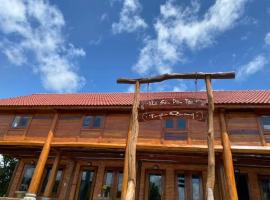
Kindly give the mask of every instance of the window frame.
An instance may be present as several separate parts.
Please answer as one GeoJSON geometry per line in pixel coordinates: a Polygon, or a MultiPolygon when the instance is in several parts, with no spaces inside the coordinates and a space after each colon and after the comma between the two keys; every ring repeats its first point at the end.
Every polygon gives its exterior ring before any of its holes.
{"type": "Polygon", "coordinates": [[[263,179],[267,178],[269,182],[270,185],[270,175],[269,174],[267,175],[258,174],[258,182],[260,193],[261,200],[263,200],[263,194],[262,179],[263,179]]]}
{"type": "Polygon", "coordinates": [[[166,141],[170,141],[187,142],[188,140],[188,134],[189,120],[185,118],[173,117],[169,117],[171,118],[167,118],[163,120],[162,119],[163,133],[163,139],[166,141]],[[166,128],[166,120],[167,120],[169,119],[173,120],[173,128],[166,128]],[[178,128],[178,120],[184,120],[185,122],[185,128],[183,129],[178,128]],[[175,138],[166,138],[167,133],[175,136],[175,138]],[[181,136],[185,137],[182,140],[181,136]],[[176,137],[179,136],[179,138],[176,137]]]}
{"type": "Polygon", "coordinates": [[[186,132],[188,129],[188,120],[184,118],[180,118],[174,117],[175,118],[169,117],[171,118],[167,118],[163,120],[163,126],[165,130],[177,132],[186,132]],[[184,120],[185,122],[185,128],[183,129],[178,128],[178,120],[184,120]],[[166,125],[166,120],[173,120],[173,128],[167,128],[166,125]]]}
{"type": "Polygon", "coordinates": [[[104,115],[92,114],[85,114],[87,115],[83,115],[82,119],[81,128],[83,130],[99,130],[104,128],[105,115],[104,117],[104,115]],[[85,127],[84,125],[84,121],[86,117],[89,117],[90,115],[92,118],[92,122],[87,126],[89,127],[85,127]],[[94,127],[94,122],[97,117],[101,117],[100,127],[94,127]]]}
{"type": "Polygon", "coordinates": [[[165,185],[166,187],[166,170],[160,169],[146,169],[145,172],[145,194],[144,199],[147,200],[148,200],[149,194],[149,185],[150,177],[151,173],[153,175],[161,175],[161,187],[162,191],[161,200],[165,200],[165,196],[166,190],[165,185]]]}
{"type": "Polygon", "coordinates": [[[77,179],[77,184],[76,188],[75,197],[74,199],[78,199],[79,192],[81,183],[81,176],[83,171],[86,170],[90,170],[94,171],[93,184],[90,191],[90,195],[89,200],[93,199],[95,184],[96,184],[97,172],[97,167],[87,166],[81,166],[79,171],[79,175],[77,179]]]}
{"type": "MultiPolygon", "coordinates": [[[[34,167],[34,169],[31,179],[32,181],[32,179],[36,166],[37,165],[33,164],[27,162],[22,165],[24,165],[23,167],[22,174],[21,172],[20,176],[16,189],[18,191],[23,191],[21,190],[20,190],[22,183],[23,178],[26,171],[27,167],[32,166],[34,167]]],[[[26,193],[30,185],[29,183],[27,190],[25,191],[26,193]]],[[[31,181],[29,182],[31,183],[31,181]]]]}
{"type": "Polygon", "coordinates": [[[184,175],[185,179],[185,199],[192,199],[193,192],[192,181],[192,175],[198,175],[200,178],[200,188],[199,186],[200,194],[200,200],[203,200],[204,196],[203,178],[203,172],[199,171],[190,171],[180,170],[176,170],[175,173],[175,199],[178,199],[179,195],[178,190],[177,180],[179,174],[184,175]]]}
{"type": "Polygon", "coordinates": [[[33,117],[33,116],[25,114],[27,115],[25,115],[15,114],[13,118],[12,119],[11,123],[10,124],[10,129],[17,130],[23,130],[28,128],[33,117]],[[21,118],[20,121],[23,117],[27,117],[28,119],[26,126],[20,126],[14,127],[13,125],[16,118],[16,117],[20,117],[21,118]]]}
{"type": "MultiPolygon", "coordinates": [[[[263,115],[261,116],[260,117],[260,122],[263,132],[270,132],[270,128],[269,129],[265,129],[264,127],[263,118],[269,118],[270,120],[270,115],[263,115]]],[[[270,126],[270,124],[268,125],[270,126]]]]}
{"type": "MultiPolygon", "coordinates": [[[[237,176],[241,176],[245,177],[246,181],[246,184],[248,192],[249,199],[253,198],[252,197],[252,195],[250,185],[250,181],[249,172],[248,172],[244,170],[238,169],[240,170],[238,170],[234,172],[235,177],[236,189],[238,193],[237,178],[237,176]]],[[[257,180],[257,184],[259,183],[257,180]]]]}
{"type": "MultiPolygon", "coordinates": [[[[111,171],[112,171],[113,174],[112,179],[112,183],[111,194],[109,197],[105,197],[110,199],[110,198],[118,200],[116,199],[119,199],[115,196],[117,196],[117,191],[119,176],[120,172],[122,172],[122,179],[124,174],[124,169],[120,167],[106,167],[104,170],[102,182],[101,195],[103,191],[103,185],[105,185],[106,177],[106,172],[111,171]]],[[[122,198],[120,196],[119,200],[122,198]]],[[[121,187],[121,191],[122,193],[122,189],[121,187]]]]}

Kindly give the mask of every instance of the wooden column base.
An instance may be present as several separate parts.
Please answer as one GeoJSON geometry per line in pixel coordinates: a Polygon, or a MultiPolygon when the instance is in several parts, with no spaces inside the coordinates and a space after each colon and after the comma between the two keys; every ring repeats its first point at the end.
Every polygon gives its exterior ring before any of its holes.
{"type": "Polygon", "coordinates": [[[52,200],[54,198],[46,197],[41,197],[41,200],[52,200]]]}
{"type": "Polygon", "coordinates": [[[26,193],[25,198],[24,196],[24,200],[36,200],[36,194],[30,193],[26,193]]]}

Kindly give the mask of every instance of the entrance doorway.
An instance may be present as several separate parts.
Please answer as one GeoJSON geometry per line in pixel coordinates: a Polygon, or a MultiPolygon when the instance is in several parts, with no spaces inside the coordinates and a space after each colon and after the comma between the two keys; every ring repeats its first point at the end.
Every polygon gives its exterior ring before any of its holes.
{"type": "Polygon", "coordinates": [[[236,173],[235,176],[237,189],[238,197],[239,200],[248,200],[250,199],[249,194],[248,182],[248,178],[247,174],[244,174],[236,173]]]}
{"type": "Polygon", "coordinates": [[[123,170],[121,169],[110,168],[105,170],[103,183],[102,192],[102,196],[106,198],[116,200],[120,200],[121,198],[122,187],[123,175],[123,170]]]}
{"type": "Polygon", "coordinates": [[[80,174],[78,183],[77,193],[76,198],[77,196],[77,200],[91,200],[93,195],[93,191],[95,183],[96,170],[94,168],[84,167],[82,169],[81,167],[80,174]]]}

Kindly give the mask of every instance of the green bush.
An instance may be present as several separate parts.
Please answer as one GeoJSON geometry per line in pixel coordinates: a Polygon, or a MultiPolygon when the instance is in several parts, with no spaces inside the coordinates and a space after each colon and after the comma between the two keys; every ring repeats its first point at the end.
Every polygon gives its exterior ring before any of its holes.
{"type": "Polygon", "coordinates": [[[2,160],[0,162],[0,196],[5,196],[8,189],[9,183],[11,179],[12,175],[18,161],[16,161],[18,160],[9,156],[3,156],[2,160]]]}

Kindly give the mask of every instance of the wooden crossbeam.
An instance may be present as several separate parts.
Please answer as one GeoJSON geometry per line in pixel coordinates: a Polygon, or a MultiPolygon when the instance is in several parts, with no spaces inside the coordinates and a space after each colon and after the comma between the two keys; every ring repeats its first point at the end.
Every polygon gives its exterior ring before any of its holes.
{"type": "Polygon", "coordinates": [[[235,77],[235,73],[233,72],[225,72],[209,73],[198,72],[194,73],[173,73],[160,75],[147,78],[140,78],[136,79],[122,78],[117,79],[117,83],[124,84],[135,84],[138,80],[140,84],[144,84],[151,83],[161,82],[165,80],[174,79],[206,79],[206,77],[209,77],[211,79],[234,79],[235,77]]]}

